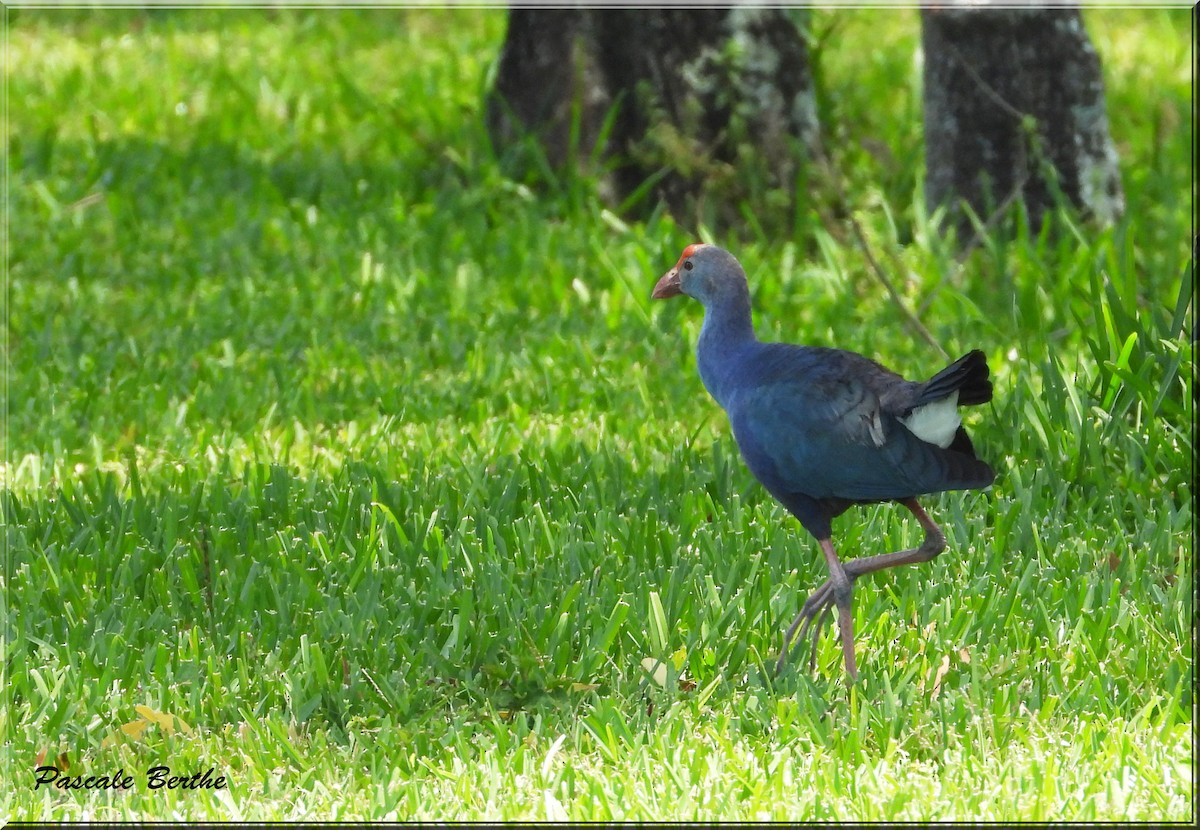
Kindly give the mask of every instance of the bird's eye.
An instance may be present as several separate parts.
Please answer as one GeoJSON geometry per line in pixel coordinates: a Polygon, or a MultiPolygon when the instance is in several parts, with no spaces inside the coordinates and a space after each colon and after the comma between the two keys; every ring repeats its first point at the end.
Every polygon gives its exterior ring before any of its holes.
{"type": "Polygon", "coordinates": [[[684,266],[683,266],[685,270],[692,270],[693,266],[693,263],[689,260],[684,262],[684,266]]]}

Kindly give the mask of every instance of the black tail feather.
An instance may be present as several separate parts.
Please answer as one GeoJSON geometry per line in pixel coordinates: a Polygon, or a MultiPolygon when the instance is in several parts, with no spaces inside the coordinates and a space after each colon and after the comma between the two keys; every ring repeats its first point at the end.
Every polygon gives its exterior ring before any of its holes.
{"type": "Polygon", "coordinates": [[[942,457],[945,486],[942,489],[975,489],[989,486],[994,482],[995,472],[988,464],[969,455],[949,452],[945,452],[942,457]]]}
{"type": "Polygon", "coordinates": [[[964,454],[972,458],[977,457],[972,443],[965,429],[961,425],[957,431],[953,440],[947,448],[948,450],[964,454]]]}
{"type": "Polygon", "coordinates": [[[975,405],[985,403],[992,399],[993,389],[985,354],[980,350],[972,350],[941,371],[928,381],[915,405],[918,406],[943,399],[957,390],[959,394],[958,405],[975,405]]]}

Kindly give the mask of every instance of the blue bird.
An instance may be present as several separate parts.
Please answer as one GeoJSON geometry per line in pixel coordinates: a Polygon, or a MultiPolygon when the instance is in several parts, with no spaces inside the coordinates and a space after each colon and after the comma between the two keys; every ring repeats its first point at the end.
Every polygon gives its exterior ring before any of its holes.
{"type": "Polygon", "coordinates": [[[988,487],[995,478],[990,466],[977,458],[956,408],[987,403],[993,396],[984,352],[970,351],[925,382],[911,382],[862,355],[840,349],[759,342],[753,330],[747,276],[738,261],[728,251],[710,244],[691,244],[652,290],[654,300],[685,294],[703,303],[705,314],[696,350],[699,372],[706,389],[727,414],[740,452],[748,468],[774,498],[784,505],[818,541],[831,577],[809,596],[786,634],[776,670],[781,670],[799,627],[799,643],[812,629],[814,665],[818,635],[836,604],[845,668],[851,680],[857,679],[851,599],[857,577],[893,566],[930,561],[946,548],[945,535],[919,504],[917,495],[988,487]],[[833,546],[831,521],[852,505],[896,501],[912,512],[926,534],[920,547],[841,562],[833,546]]]}

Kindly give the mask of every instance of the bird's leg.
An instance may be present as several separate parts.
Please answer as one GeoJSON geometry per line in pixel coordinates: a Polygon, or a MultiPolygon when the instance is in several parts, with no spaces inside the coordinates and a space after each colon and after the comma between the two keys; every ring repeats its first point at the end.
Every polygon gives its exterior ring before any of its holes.
{"type": "Polygon", "coordinates": [[[833,595],[838,608],[838,621],[846,669],[851,681],[858,680],[853,638],[852,593],[853,583],[847,574],[843,565],[838,557],[830,539],[819,540],[819,544],[824,554],[831,575],[829,580],[833,587],[833,595]]]}
{"type": "Polygon", "coordinates": [[[803,624],[798,640],[803,640],[816,619],[816,626],[813,635],[814,646],[810,664],[815,665],[815,646],[819,632],[828,618],[832,606],[836,603],[839,613],[839,625],[846,668],[851,680],[858,679],[853,643],[853,622],[851,606],[853,580],[845,566],[838,557],[830,538],[817,540],[825,556],[830,575],[829,579],[816,591],[807,600],[785,635],[784,647],[776,665],[776,672],[781,670],[797,628],[803,624]]]}
{"type": "MultiPolygon", "coordinates": [[[[838,565],[850,584],[860,576],[895,566],[929,561],[942,552],[946,546],[944,534],[913,497],[899,501],[914,515],[925,531],[925,537],[921,545],[915,548],[897,552],[858,558],[838,565]]],[[[781,671],[791,646],[793,633],[800,629],[797,640],[802,640],[811,632],[814,640],[810,660],[810,668],[815,666],[816,641],[833,605],[838,604],[839,614],[845,616],[838,600],[834,568],[830,565],[831,577],[809,596],[785,636],[783,650],[777,662],[776,671],[781,671]]],[[[819,540],[828,562],[831,556],[837,561],[830,540],[819,540]]],[[[848,671],[853,662],[852,642],[847,663],[848,671]]],[[[846,636],[843,630],[843,650],[846,650],[846,636]]]]}
{"type": "Polygon", "coordinates": [[[920,563],[932,560],[946,548],[945,536],[938,526],[919,505],[915,498],[910,498],[899,502],[912,512],[925,532],[925,537],[919,547],[898,552],[862,557],[845,563],[846,574],[853,580],[859,576],[899,565],[920,563]]]}

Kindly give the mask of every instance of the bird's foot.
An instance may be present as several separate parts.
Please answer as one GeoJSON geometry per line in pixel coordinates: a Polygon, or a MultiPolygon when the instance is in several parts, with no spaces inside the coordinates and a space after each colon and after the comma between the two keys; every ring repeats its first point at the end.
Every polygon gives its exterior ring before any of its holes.
{"type": "Polygon", "coordinates": [[[776,673],[781,672],[794,643],[800,643],[811,633],[812,642],[809,663],[810,671],[815,670],[817,647],[821,631],[828,622],[832,608],[838,603],[832,579],[825,582],[808,597],[785,635],[783,648],[776,665],[776,673]]]}

